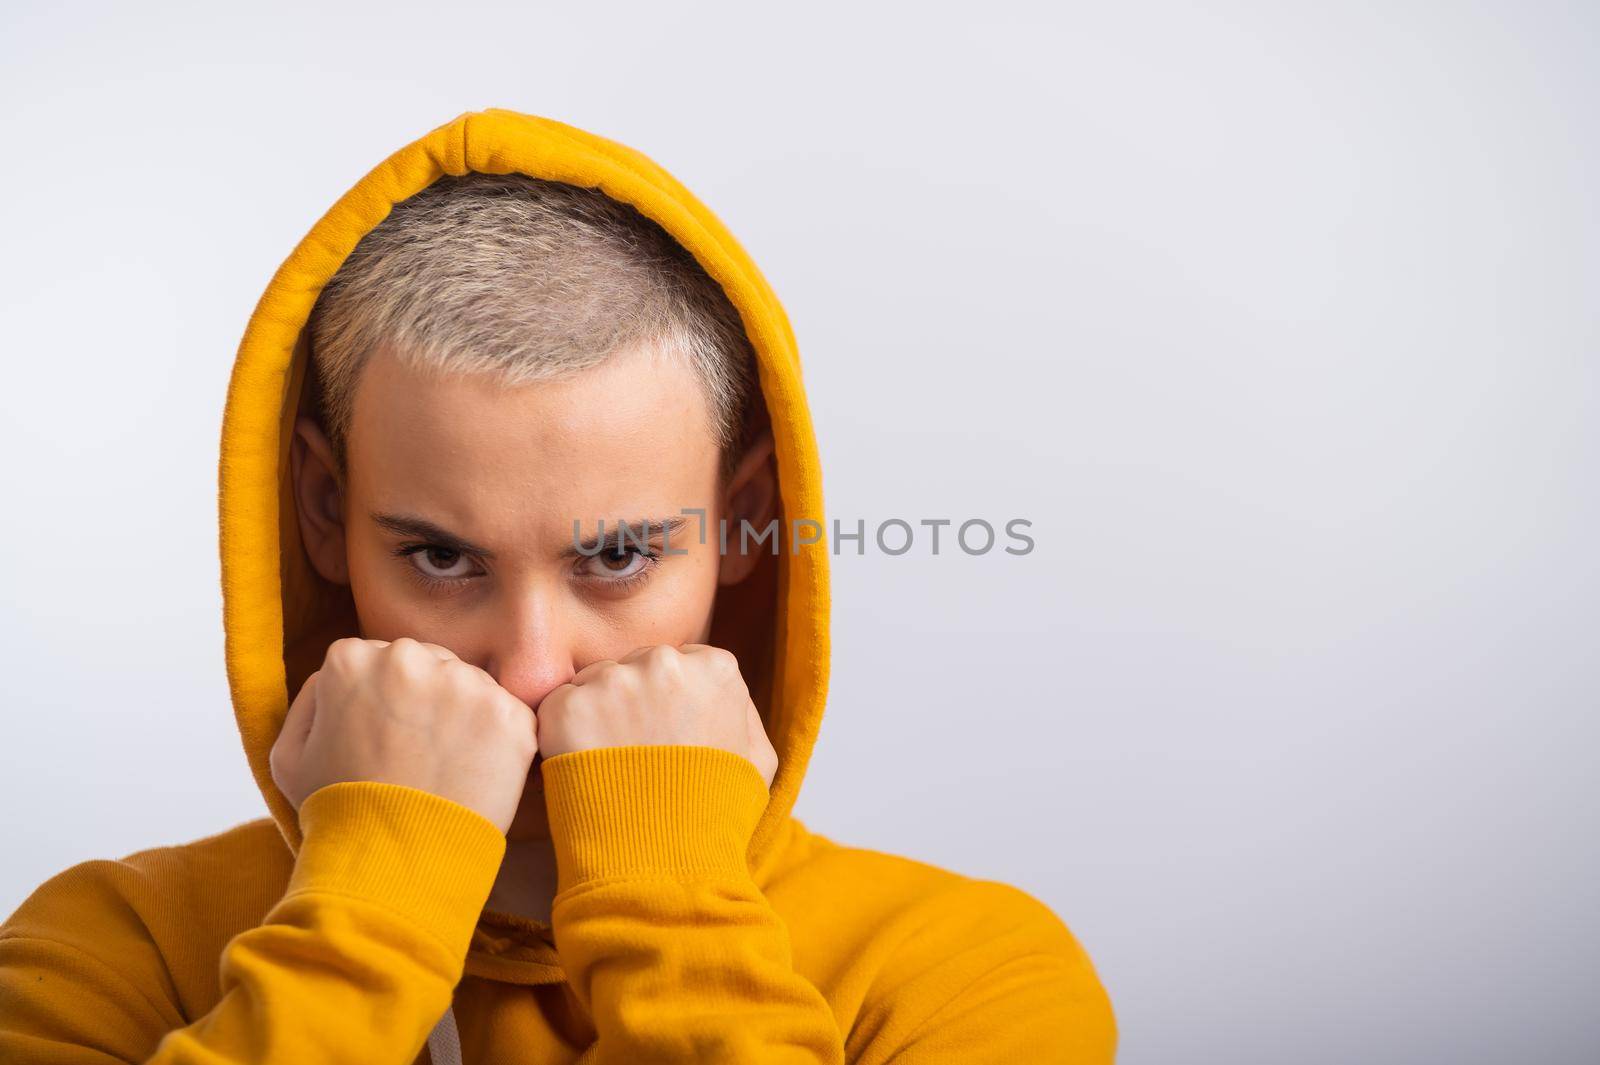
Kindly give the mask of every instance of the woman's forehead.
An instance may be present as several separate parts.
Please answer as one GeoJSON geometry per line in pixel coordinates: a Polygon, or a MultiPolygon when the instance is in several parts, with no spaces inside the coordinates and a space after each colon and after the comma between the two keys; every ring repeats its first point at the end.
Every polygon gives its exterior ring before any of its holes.
{"type": "Polygon", "coordinates": [[[390,356],[374,357],[357,386],[349,450],[351,489],[372,501],[383,499],[385,508],[447,512],[477,525],[504,521],[558,523],[569,530],[573,519],[594,520],[706,505],[714,488],[720,453],[704,392],[692,371],[679,360],[642,357],[628,351],[564,378],[507,387],[482,376],[432,376],[390,356]]]}

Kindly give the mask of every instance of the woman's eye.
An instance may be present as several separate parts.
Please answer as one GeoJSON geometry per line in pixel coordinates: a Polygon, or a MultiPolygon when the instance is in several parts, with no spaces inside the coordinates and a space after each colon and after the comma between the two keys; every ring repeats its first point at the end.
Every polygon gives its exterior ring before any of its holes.
{"type": "Polygon", "coordinates": [[[464,569],[460,568],[468,563],[466,557],[459,552],[446,548],[429,546],[410,552],[412,561],[419,571],[428,577],[438,579],[452,579],[470,575],[470,567],[464,569]]]}
{"type": "Polygon", "coordinates": [[[598,570],[598,575],[605,579],[625,579],[638,573],[648,565],[648,556],[632,548],[622,549],[613,548],[601,552],[593,557],[593,561],[598,570]]]}

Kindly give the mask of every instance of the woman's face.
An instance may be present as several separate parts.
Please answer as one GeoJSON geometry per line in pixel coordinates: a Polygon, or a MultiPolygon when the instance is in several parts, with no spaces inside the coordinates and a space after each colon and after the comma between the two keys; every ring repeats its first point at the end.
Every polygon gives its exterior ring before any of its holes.
{"type": "MultiPolygon", "coordinates": [[[[393,640],[403,635],[441,645],[484,670],[535,711],[545,695],[592,661],[620,658],[641,645],[707,642],[718,583],[743,579],[754,560],[718,552],[717,521],[772,487],[767,461],[743,463],[723,493],[718,490],[719,453],[700,382],[681,360],[632,349],[567,379],[506,389],[485,378],[425,376],[382,351],[371,357],[358,382],[347,451],[349,476],[341,493],[330,472],[332,454],[316,424],[303,416],[297,428],[296,492],[308,554],[324,577],[350,586],[364,639],[393,640]],[[617,521],[636,529],[618,547],[617,521]],[[605,521],[605,546],[593,554],[601,520],[605,521]],[[703,508],[707,523],[683,511],[703,508]]],[[[537,761],[510,836],[540,836],[546,829],[537,761]]]]}

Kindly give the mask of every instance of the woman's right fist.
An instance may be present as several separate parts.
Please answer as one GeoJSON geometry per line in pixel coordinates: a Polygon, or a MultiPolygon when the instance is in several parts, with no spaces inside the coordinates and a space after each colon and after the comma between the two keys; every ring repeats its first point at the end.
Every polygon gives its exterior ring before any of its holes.
{"type": "Polygon", "coordinates": [[[424,790],[474,809],[506,832],[515,814],[537,749],[536,719],[531,708],[498,684],[486,671],[463,661],[445,647],[402,637],[391,642],[348,637],[330,644],[322,667],[308,678],[290,708],[268,760],[274,780],[296,810],[315,789],[334,782],[366,780],[401,784],[424,790]]]}

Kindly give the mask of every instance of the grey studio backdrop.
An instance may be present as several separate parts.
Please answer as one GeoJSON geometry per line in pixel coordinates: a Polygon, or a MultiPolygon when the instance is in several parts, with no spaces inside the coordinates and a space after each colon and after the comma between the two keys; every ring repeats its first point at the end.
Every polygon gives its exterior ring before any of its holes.
{"type": "Polygon", "coordinates": [[[454,5],[7,5],[0,28],[5,384],[0,390],[5,597],[0,614],[0,911],[68,864],[201,837],[263,813],[232,723],[223,667],[215,521],[217,439],[227,374],[247,317],[271,273],[321,212],[383,155],[463,111],[498,105],[553,116],[640,147],[719,212],[766,272],[795,320],[820,440],[830,518],[1031,520],[1034,552],[836,556],[833,677],[826,722],[796,814],[823,835],[1019,885],[1053,906],[1091,952],[1116,1006],[1126,1063],[1591,1062],[1600,1054],[1596,896],[1596,501],[1600,142],[1593,7],[1511,4],[853,7],[454,5]]]}

